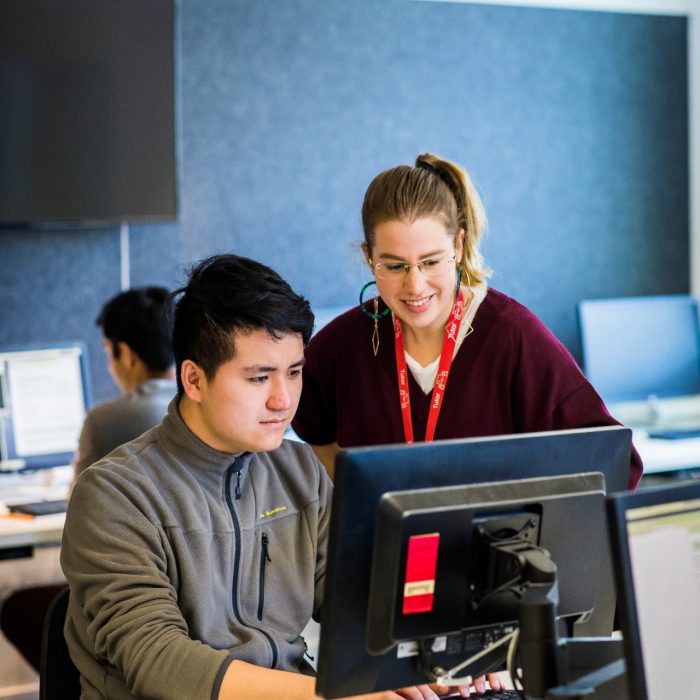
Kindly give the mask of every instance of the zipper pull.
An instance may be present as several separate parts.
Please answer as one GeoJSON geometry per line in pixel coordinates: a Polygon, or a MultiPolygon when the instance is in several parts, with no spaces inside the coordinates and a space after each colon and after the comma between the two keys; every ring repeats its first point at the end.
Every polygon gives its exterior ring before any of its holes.
{"type": "Polygon", "coordinates": [[[263,556],[266,561],[270,562],[272,561],[269,555],[268,550],[269,539],[267,534],[263,532],[262,537],[262,552],[263,556]]]}
{"type": "Polygon", "coordinates": [[[310,654],[308,649],[308,645],[305,639],[305,638],[302,637],[302,641],[304,646],[304,653],[303,655],[307,657],[310,661],[314,661],[315,657],[310,654]]]}
{"type": "Polygon", "coordinates": [[[241,496],[241,468],[239,467],[236,474],[237,475],[237,479],[235,489],[235,498],[236,500],[240,500],[241,496]]]}

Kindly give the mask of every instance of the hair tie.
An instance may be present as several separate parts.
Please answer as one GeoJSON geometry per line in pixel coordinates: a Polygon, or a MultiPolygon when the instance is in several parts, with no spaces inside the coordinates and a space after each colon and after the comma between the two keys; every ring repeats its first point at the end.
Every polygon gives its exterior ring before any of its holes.
{"type": "Polygon", "coordinates": [[[462,199],[461,194],[451,178],[445,173],[434,165],[423,160],[416,160],[416,167],[426,170],[439,178],[448,188],[453,195],[459,207],[463,206],[461,203],[462,199]]]}

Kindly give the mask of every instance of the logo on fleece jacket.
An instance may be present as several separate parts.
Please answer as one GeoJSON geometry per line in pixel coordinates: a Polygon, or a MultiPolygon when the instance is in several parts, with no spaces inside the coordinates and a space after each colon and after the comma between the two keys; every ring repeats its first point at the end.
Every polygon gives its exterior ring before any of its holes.
{"type": "Polygon", "coordinates": [[[287,506],[280,506],[259,514],[259,519],[263,519],[277,514],[283,512],[287,510],[287,506]]]}

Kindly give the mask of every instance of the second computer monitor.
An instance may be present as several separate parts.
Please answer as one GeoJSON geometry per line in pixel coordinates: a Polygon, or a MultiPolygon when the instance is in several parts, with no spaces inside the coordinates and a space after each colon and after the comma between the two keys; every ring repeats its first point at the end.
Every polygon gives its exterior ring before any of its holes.
{"type": "Polygon", "coordinates": [[[644,489],[638,493],[617,495],[608,501],[620,600],[620,616],[624,638],[630,696],[636,700],[660,700],[672,697],[689,697],[698,695],[693,669],[700,655],[700,492],[700,483],[685,482],[670,486],[644,489]]]}
{"type": "Polygon", "coordinates": [[[667,398],[700,394],[700,331],[697,302],[693,297],[686,295],[654,296],[588,300],[579,303],[579,318],[585,374],[607,403],[646,402],[650,397],[667,398]]]}

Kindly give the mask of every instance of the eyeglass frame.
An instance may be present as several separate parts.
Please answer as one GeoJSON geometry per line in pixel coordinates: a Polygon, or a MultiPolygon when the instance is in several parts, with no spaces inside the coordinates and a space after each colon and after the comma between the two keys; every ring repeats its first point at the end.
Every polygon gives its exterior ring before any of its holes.
{"type": "MultiPolygon", "coordinates": [[[[435,260],[433,256],[414,263],[410,263],[397,261],[383,262],[379,262],[375,263],[370,260],[370,266],[373,272],[379,279],[388,280],[402,280],[409,276],[411,268],[416,267],[421,274],[427,277],[436,277],[442,274],[445,274],[445,270],[440,269],[439,271],[434,273],[426,272],[421,267],[427,262],[435,260]],[[402,265],[403,272],[399,275],[383,276],[376,269],[386,268],[387,264],[398,265],[402,265]]],[[[451,258],[444,257],[438,260],[438,264],[452,262],[458,257],[454,253],[451,258]]]]}

